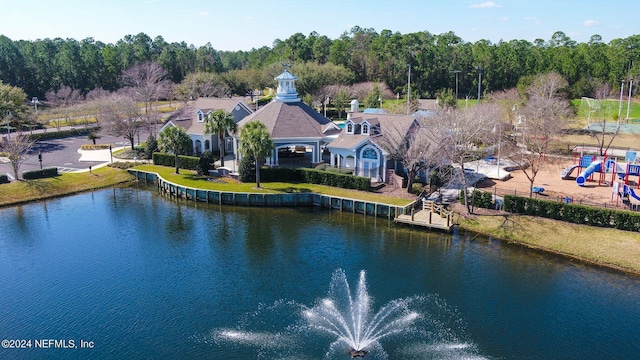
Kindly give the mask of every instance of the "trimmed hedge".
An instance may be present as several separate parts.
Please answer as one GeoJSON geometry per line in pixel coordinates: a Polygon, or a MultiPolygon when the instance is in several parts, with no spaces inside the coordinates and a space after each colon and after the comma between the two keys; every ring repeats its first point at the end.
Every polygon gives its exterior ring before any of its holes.
{"type": "Polygon", "coordinates": [[[55,131],[51,131],[33,134],[29,135],[30,139],[33,141],[46,140],[63,138],[79,136],[86,136],[93,132],[97,132],[101,129],[98,127],[92,127],[90,128],[75,128],[67,130],[55,131]]]}
{"type": "Polygon", "coordinates": [[[5,184],[10,182],[8,177],[5,173],[5,175],[0,175],[0,184],[5,184]]]}
{"type": "MultiPolygon", "coordinates": [[[[158,165],[165,166],[175,167],[175,155],[173,154],[161,153],[155,152],[152,157],[154,165],[158,165]]],[[[179,168],[189,170],[197,170],[198,164],[200,159],[199,157],[179,155],[179,168]]]]}
{"type": "MultiPolygon", "coordinates": [[[[477,207],[490,209],[494,208],[493,199],[492,193],[488,192],[482,191],[476,189],[470,194],[470,198],[469,200],[473,206],[477,207]]],[[[461,204],[464,204],[464,199],[465,193],[463,189],[460,192],[459,200],[461,204]]]]}
{"type": "Polygon", "coordinates": [[[58,168],[56,167],[48,167],[50,168],[45,168],[40,170],[26,171],[22,173],[22,175],[23,179],[28,180],[36,179],[53,177],[58,176],[58,168]]]}
{"type": "Polygon", "coordinates": [[[329,172],[325,171],[305,168],[271,168],[263,167],[260,172],[262,181],[274,181],[297,182],[307,183],[331,186],[335,187],[360,190],[369,191],[371,186],[371,178],[329,172]]]}
{"type": "Polygon", "coordinates": [[[575,204],[567,204],[560,202],[530,198],[521,197],[510,195],[504,195],[504,210],[509,212],[547,218],[585,225],[609,228],[614,228],[629,231],[640,231],[640,213],[623,210],[618,210],[588,206],[575,204]]]}
{"type": "Polygon", "coordinates": [[[82,144],[81,147],[82,150],[105,150],[110,148],[111,144],[94,144],[96,145],[90,144],[82,144]]]}

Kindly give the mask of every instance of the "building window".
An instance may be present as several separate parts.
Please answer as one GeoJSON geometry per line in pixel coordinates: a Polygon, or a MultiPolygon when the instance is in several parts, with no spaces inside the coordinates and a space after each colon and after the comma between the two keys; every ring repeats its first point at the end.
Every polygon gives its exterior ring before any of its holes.
{"type": "Polygon", "coordinates": [[[369,133],[369,128],[368,123],[367,125],[366,123],[362,125],[362,134],[364,135],[368,135],[369,133]]]}
{"type": "Polygon", "coordinates": [[[209,140],[205,140],[205,150],[210,150],[210,142],[209,140]]]}
{"type": "Polygon", "coordinates": [[[347,122],[347,131],[345,131],[349,134],[353,134],[353,123],[349,122],[348,124],[347,122]]]}
{"type": "Polygon", "coordinates": [[[204,115],[200,110],[198,113],[198,122],[203,122],[204,120],[204,115]]]}
{"type": "Polygon", "coordinates": [[[365,159],[378,159],[377,151],[375,149],[371,148],[366,148],[362,153],[362,158],[365,159]]]}

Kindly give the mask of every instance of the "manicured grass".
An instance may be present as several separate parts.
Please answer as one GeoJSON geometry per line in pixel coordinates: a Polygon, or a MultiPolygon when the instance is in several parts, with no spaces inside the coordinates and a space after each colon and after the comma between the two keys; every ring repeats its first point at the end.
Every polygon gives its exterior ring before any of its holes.
{"type": "Polygon", "coordinates": [[[122,170],[106,167],[96,169],[91,173],[87,172],[83,173],[64,173],[56,177],[51,178],[23,181],[15,181],[8,184],[4,184],[0,185],[0,206],[13,205],[32,201],[36,201],[59,196],[68,195],[95,189],[103,188],[122,183],[133,181],[134,177],[127,172],[122,170]]]}
{"type": "Polygon", "coordinates": [[[572,224],[548,219],[519,215],[507,214],[509,215],[478,215],[468,219],[460,217],[460,227],[472,231],[526,246],[568,256],[591,263],[609,267],[633,273],[640,274],[640,233],[572,224]]]}
{"type": "MultiPolygon", "coordinates": [[[[578,110],[576,116],[580,118],[587,118],[589,107],[587,103],[581,99],[575,99],[571,101],[573,106],[578,110]]],[[[629,114],[629,119],[640,119],[640,103],[632,100],[630,105],[629,114]]],[[[603,100],[607,103],[603,105],[606,106],[610,113],[617,116],[620,104],[618,100],[614,100],[611,99],[607,100],[603,100]]],[[[623,100],[622,105],[621,117],[624,119],[626,118],[627,108],[628,103],[627,100],[623,100]]]]}
{"type": "Polygon", "coordinates": [[[204,178],[198,177],[193,171],[181,170],[179,174],[175,174],[175,168],[152,165],[138,165],[135,169],[157,173],[167,181],[184,186],[209,190],[256,193],[283,193],[310,192],[356,199],[365,201],[383,203],[392,205],[403,206],[408,205],[411,201],[407,199],[393,197],[369,192],[345,189],[313,184],[303,183],[261,182],[261,188],[256,188],[256,183],[224,183],[208,181],[204,178]]]}

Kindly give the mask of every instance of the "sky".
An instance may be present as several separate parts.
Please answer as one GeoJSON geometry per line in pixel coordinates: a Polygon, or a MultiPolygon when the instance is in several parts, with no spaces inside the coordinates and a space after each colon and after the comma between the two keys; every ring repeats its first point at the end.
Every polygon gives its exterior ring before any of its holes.
{"type": "Polygon", "coordinates": [[[588,42],[592,35],[599,34],[605,43],[615,39],[640,34],[640,25],[635,17],[638,11],[637,0],[439,0],[279,0],[74,0],[0,0],[0,34],[14,40],[33,40],[49,38],[72,38],[79,41],[88,38],[114,44],[126,35],[134,35],[142,32],[153,38],[161,36],[168,42],[184,42],[197,47],[210,43],[213,48],[226,51],[247,50],[264,46],[272,47],[275,39],[285,40],[297,32],[307,36],[314,31],[335,40],[353,27],[372,28],[379,33],[384,29],[405,34],[423,31],[436,34],[452,31],[466,42],[473,42],[483,39],[496,43],[502,40],[549,40],[555,31],[561,31],[577,42],[588,42]]]}

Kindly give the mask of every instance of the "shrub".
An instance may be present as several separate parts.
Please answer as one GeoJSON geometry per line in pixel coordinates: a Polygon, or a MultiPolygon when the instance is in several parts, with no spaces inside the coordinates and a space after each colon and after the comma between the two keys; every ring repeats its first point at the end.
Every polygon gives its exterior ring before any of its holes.
{"type": "Polygon", "coordinates": [[[575,204],[567,204],[546,200],[528,198],[506,195],[504,198],[504,207],[505,211],[530,215],[540,217],[550,218],[567,222],[592,226],[613,228],[630,231],[640,231],[640,214],[627,211],[614,210],[575,204]]]}
{"type": "Polygon", "coordinates": [[[158,144],[156,139],[153,135],[149,135],[144,147],[145,155],[146,159],[152,159],[153,155],[153,153],[158,151],[158,144]]]}
{"type": "Polygon", "coordinates": [[[241,159],[239,166],[239,181],[247,183],[252,182],[256,182],[256,167],[254,159],[250,157],[246,156],[241,159]]]}
{"type": "MultiPolygon", "coordinates": [[[[163,153],[157,153],[153,153],[153,164],[156,165],[175,167],[175,155],[171,154],[163,153]]],[[[183,169],[192,170],[196,170],[199,162],[199,157],[179,155],[179,168],[183,169]]]]}
{"type": "Polygon", "coordinates": [[[55,131],[50,131],[42,133],[38,133],[29,135],[32,141],[46,140],[63,138],[70,137],[83,136],[87,136],[93,132],[97,132],[101,129],[98,127],[94,127],[90,128],[75,128],[67,130],[55,131]]]}
{"type": "Polygon", "coordinates": [[[317,170],[322,171],[327,170],[327,169],[329,166],[330,165],[326,163],[322,163],[318,165],[314,168],[317,170]]]}
{"type": "Polygon", "coordinates": [[[109,144],[94,144],[96,145],[90,144],[84,144],[80,146],[82,150],[102,150],[109,149],[111,145],[109,144]]]}
{"type": "Polygon", "coordinates": [[[8,177],[5,173],[5,175],[0,175],[0,184],[5,184],[10,182],[8,177]]]}
{"type": "Polygon", "coordinates": [[[136,163],[130,162],[113,162],[115,163],[111,163],[107,164],[108,167],[126,170],[127,169],[131,168],[137,165],[136,163]]]}
{"type": "Polygon", "coordinates": [[[303,177],[301,171],[295,168],[276,168],[263,167],[261,170],[261,180],[268,182],[282,181],[289,182],[301,182],[303,177]]]}
{"type": "Polygon", "coordinates": [[[419,194],[423,192],[424,190],[424,186],[423,184],[418,182],[414,182],[412,185],[411,193],[414,194],[419,194]]]}
{"type": "Polygon", "coordinates": [[[216,161],[216,157],[214,155],[211,151],[208,150],[204,152],[200,156],[196,170],[199,175],[208,175],[209,171],[210,170],[214,168],[214,162],[216,161]]]}
{"type": "Polygon", "coordinates": [[[58,176],[58,168],[56,167],[52,167],[48,168],[45,168],[40,170],[26,171],[22,174],[23,179],[28,180],[44,178],[53,177],[58,176]]]}
{"type": "MultiPolygon", "coordinates": [[[[470,197],[469,201],[473,206],[483,208],[493,208],[492,193],[478,190],[474,190],[470,193],[470,197]]],[[[459,199],[462,204],[464,204],[464,190],[461,189],[459,199]]]]}

